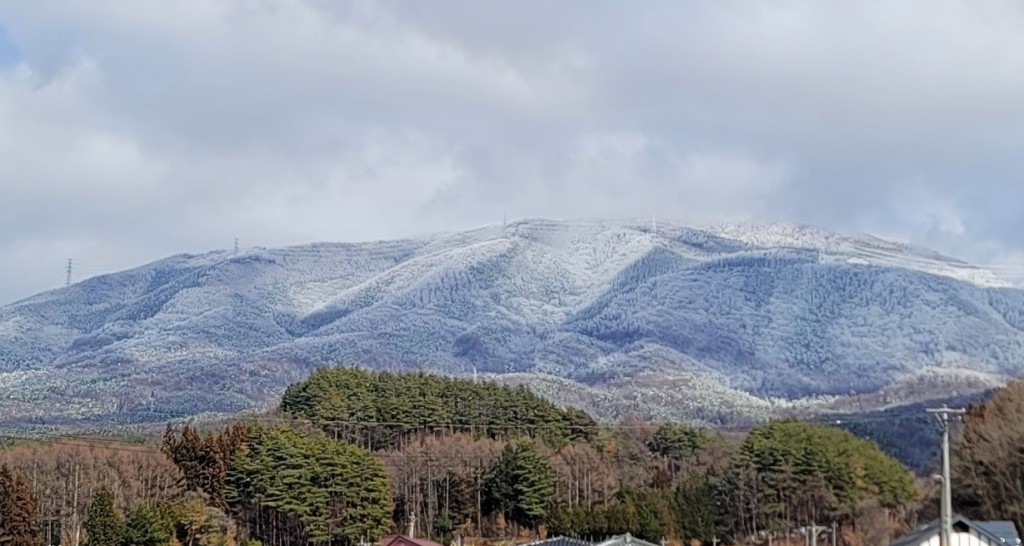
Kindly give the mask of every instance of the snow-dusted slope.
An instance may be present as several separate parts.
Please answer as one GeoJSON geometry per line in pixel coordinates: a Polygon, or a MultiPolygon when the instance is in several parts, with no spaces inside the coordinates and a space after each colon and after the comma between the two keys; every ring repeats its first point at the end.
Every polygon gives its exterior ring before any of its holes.
{"type": "Polygon", "coordinates": [[[524,221],[510,225],[410,240],[360,244],[322,244],[170,258],[129,271],[95,278],[0,308],[0,420],[31,417],[163,419],[169,414],[240,410],[270,402],[285,386],[318,366],[343,363],[398,370],[420,369],[455,374],[483,373],[510,382],[532,381],[537,389],[610,417],[632,413],[723,421],[794,408],[841,404],[845,397],[915,385],[914,392],[927,396],[929,386],[979,388],[1020,374],[1024,368],[1024,293],[1004,286],[990,273],[935,253],[865,236],[844,236],[798,225],[728,225],[700,229],[648,223],[524,221]]]}

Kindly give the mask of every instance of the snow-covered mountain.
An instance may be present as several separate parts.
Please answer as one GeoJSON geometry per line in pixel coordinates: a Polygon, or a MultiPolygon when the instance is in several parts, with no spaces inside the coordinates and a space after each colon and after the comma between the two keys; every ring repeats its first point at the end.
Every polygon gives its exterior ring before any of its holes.
{"type": "Polygon", "coordinates": [[[95,278],[0,308],[0,421],[34,418],[162,420],[171,415],[236,411],[268,404],[288,385],[318,366],[340,363],[395,370],[422,370],[528,383],[541,392],[609,418],[629,413],[724,422],[802,408],[877,407],[913,398],[988,388],[1024,372],[1024,292],[1005,285],[990,273],[936,253],[870,237],[841,235],[799,225],[723,225],[698,229],[662,223],[525,221],[460,233],[364,244],[322,244],[171,257],[136,269],[95,278]]]}

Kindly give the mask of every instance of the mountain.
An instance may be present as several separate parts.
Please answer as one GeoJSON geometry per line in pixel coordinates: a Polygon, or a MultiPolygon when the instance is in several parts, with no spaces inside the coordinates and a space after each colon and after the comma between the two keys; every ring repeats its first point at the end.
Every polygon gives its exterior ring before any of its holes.
{"type": "Polygon", "coordinates": [[[989,389],[1024,371],[1024,294],[986,271],[930,251],[862,235],[840,235],[805,226],[744,224],[704,227],[612,221],[562,222],[533,220],[458,233],[362,244],[324,243],[293,247],[175,256],[128,271],[96,277],[0,308],[0,421],[92,422],[153,421],[205,412],[233,412],[270,404],[285,387],[319,366],[341,363],[383,369],[478,375],[508,383],[526,383],[543,394],[609,419],[629,414],[732,424],[786,412],[865,411],[936,396],[951,396],[989,389]]]}

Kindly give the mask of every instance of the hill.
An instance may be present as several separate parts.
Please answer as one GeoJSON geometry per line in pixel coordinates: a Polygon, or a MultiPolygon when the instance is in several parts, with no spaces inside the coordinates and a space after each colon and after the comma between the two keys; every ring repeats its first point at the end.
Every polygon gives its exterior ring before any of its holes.
{"type": "Polygon", "coordinates": [[[509,383],[527,383],[544,395],[608,420],[628,415],[736,424],[794,410],[867,411],[894,404],[987,390],[1021,374],[1024,363],[1024,292],[1002,284],[990,273],[936,253],[867,236],[834,234],[801,225],[732,225],[701,228],[648,223],[525,221],[466,232],[360,244],[324,243],[293,247],[175,256],[128,271],[97,277],[0,308],[0,421],[42,421],[53,423],[153,421],[205,412],[228,413],[272,405],[287,386],[323,365],[345,363],[392,371],[419,370],[467,376],[475,373],[509,383]]]}

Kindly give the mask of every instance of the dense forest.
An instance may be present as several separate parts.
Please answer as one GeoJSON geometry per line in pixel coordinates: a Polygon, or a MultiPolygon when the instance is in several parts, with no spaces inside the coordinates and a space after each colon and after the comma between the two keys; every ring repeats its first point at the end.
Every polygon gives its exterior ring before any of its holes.
{"type": "MultiPolygon", "coordinates": [[[[352,368],[324,369],[288,389],[278,411],[211,430],[190,424],[169,424],[161,442],[137,444],[103,439],[62,437],[16,443],[0,451],[0,497],[20,500],[0,503],[0,540],[14,545],[69,544],[75,546],[197,546],[322,544],[348,546],[404,531],[412,520],[417,534],[440,542],[520,539],[557,534],[596,539],[627,532],[653,542],[714,543],[803,542],[802,530],[811,524],[835,530],[839,545],[879,544],[930,514],[929,486],[873,444],[839,428],[793,420],[773,421],[739,435],[681,425],[629,421],[600,425],[583,412],[558,407],[524,389],[420,374],[375,373],[352,368]]],[[[1013,476],[1024,461],[1006,462],[1016,455],[1005,445],[994,451],[991,445],[1024,418],[1024,387],[1012,386],[969,413],[963,439],[958,445],[957,480],[969,480],[987,494],[957,500],[975,516],[1022,518],[1024,511],[1013,476]],[[971,460],[993,465],[1008,464],[1000,490],[983,487],[993,475],[971,474],[971,460]]]]}

